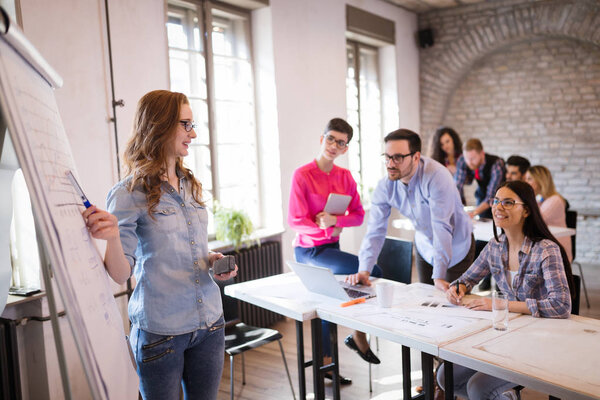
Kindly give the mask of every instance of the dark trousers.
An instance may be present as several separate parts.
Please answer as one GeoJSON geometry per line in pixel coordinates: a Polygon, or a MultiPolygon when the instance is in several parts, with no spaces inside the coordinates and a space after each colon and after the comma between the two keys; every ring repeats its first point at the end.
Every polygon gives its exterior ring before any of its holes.
{"type": "MultiPolygon", "coordinates": [[[[452,282],[460,277],[473,263],[475,255],[475,240],[472,234],[471,239],[471,246],[466,256],[457,264],[447,269],[445,280],[449,282],[452,282]]],[[[418,251],[416,251],[416,266],[420,283],[434,284],[432,277],[433,270],[433,266],[422,258],[418,251]]]]}

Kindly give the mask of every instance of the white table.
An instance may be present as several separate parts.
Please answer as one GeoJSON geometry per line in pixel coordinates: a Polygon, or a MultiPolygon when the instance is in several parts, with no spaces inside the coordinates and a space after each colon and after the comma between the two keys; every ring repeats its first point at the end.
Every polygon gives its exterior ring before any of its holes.
{"type": "MultiPolygon", "coordinates": [[[[493,225],[491,220],[473,220],[473,230],[474,236],[476,240],[484,241],[488,242],[490,240],[494,237],[493,232],[493,225]]],[[[575,229],[563,227],[553,226],[549,226],[551,233],[557,238],[562,237],[566,237],[575,235],[576,231],[575,229]]],[[[498,228],[498,234],[500,231],[498,228]]]]}
{"type": "Polygon", "coordinates": [[[325,399],[324,376],[326,370],[332,372],[333,378],[333,394],[335,400],[340,399],[339,376],[339,364],[337,346],[337,326],[333,324],[330,330],[332,341],[332,364],[323,367],[321,321],[317,315],[317,306],[324,301],[331,301],[331,299],[310,293],[303,287],[298,277],[293,273],[287,273],[231,285],[225,286],[225,294],[296,320],[296,335],[298,364],[299,398],[302,400],[306,399],[306,383],[305,368],[312,366],[314,390],[316,399],[325,399]],[[305,361],[304,346],[303,321],[311,321],[312,361],[305,361]]]}
{"type": "MultiPolygon", "coordinates": [[[[463,308],[453,309],[440,307],[445,301],[444,293],[435,290],[432,285],[418,284],[407,285],[390,281],[394,284],[395,298],[393,307],[386,309],[379,308],[376,298],[368,299],[365,303],[342,308],[339,300],[311,293],[304,288],[295,274],[289,273],[232,285],[225,286],[225,294],[286,316],[296,320],[296,328],[298,352],[298,368],[300,388],[300,398],[306,398],[304,367],[312,365],[316,398],[324,398],[321,332],[321,319],[332,323],[331,336],[332,340],[333,360],[332,370],[335,378],[339,370],[337,354],[337,325],[343,325],[393,341],[402,345],[403,359],[404,389],[405,397],[410,398],[410,348],[421,350],[424,385],[426,398],[433,398],[433,357],[439,354],[439,345],[482,330],[487,329],[491,326],[491,313],[471,311],[463,308]],[[313,359],[312,364],[304,363],[302,321],[311,320],[313,359]]],[[[339,382],[335,379],[334,398],[339,398],[339,382]]],[[[512,314],[513,319],[519,314],[512,314]]]]}
{"type": "Polygon", "coordinates": [[[524,315],[509,322],[509,330],[504,332],[487,329],[453,342],[442,345],[439,352],[441,358],[515,383],[565,399],[600,399],[600,374],[598,358],[600,354],[600,320],[576,316],[566,319],[535,318],[524,315]]]}

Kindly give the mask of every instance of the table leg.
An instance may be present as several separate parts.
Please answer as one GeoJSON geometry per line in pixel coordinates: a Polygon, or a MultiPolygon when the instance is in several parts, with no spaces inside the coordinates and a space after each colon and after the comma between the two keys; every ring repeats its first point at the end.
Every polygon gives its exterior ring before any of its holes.
{"type": "Polygon", "coordinates": [[[403,391],[403,399],[411,399],[411,377],[410,354],[410,348],[403,345],[402,348],[402,369],[403,391]]]}
{"type": "Polygon", "coordinates": [[[421,353],[421,358],[423,381],[423,389],[425,396],[425,400],[434,400],[434,392],[433,369],[433,356],[424,352],[421,353]]]}
{"type": "Polygon", "coordinates": [[[321,369],[323,362],[321,326],[321,319],[317,318],[311,320],[312,351],[313,381],[315,400],[322,400],[325,398],[324,377],[324,373],[321,369]]]}
{"type": "Polygon", "coordinates": [[[444,372],[445,400],[454,400],[454,393],[453,372],[453,363],[444,360],[444,372]]]}
{"type": "Polygon", "coordinates": [[[339,366],[339,362],[337,334],[337,324],[330,323],[330,337],[332,353],[332,359],[333,367],[332,371],[333,383],[333,400],[340,400],[340,385],[339,366]]]}
{"type": "Polygon", "coordinates": [[[303,325],[302,321],[296,321],[297,352],[298,377],[299,383],[299,400],[306,400],[306,387],[305,366],[304,353],[303,330],[303,325]]]}

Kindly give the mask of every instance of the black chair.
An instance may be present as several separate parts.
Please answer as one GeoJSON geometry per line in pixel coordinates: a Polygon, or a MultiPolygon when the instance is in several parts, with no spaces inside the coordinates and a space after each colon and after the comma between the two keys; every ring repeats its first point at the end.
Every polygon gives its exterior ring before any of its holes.
{"type": "MultiPolygon", "coordinates": [[[[581,263],[575,261],[576,255],[576,234],[571,236],[572,248],[572,254],[573,260],[572,265],[577,264],[579,269],[580,276],[584,291],[584,296],[585,294],[587,308],[590,308],[590,304],[583,274],[581,263]]],[[[574,210],[566,210],[566,226],[576,230],[577,224],[577,217],[578,213],[574,210]]]]}
{"type": "MultiPolygon", "coordinates": [[[[410,284],[412,279],[412,264],[413,254],[412,250],[413,246],[413,242],[394,237],[387,236],[385,240],[383,247],[378,257],[377,264],[382,269],[382,278],[404,283],[410,284]]],[[[369,362],[369,391],[372,392],[372,374],[371,365],[369,362]]],[[[377,349],[379,348],[377,339],[377,349]]]]}
{"type": "Polygon", "coordinates": [[[224,287],[229,284],[233,283],[233,279],[227,281],[218,283],[221,289],[221,294],[223,305],[225,321],[225,352],[229,355],[230,361],[230,386],[231,400],[234,400],[234,356],[241,354],[242,358],[242,382],[245,386],[245,365],[244,352],[250,350],[254,349],[269,343],[276,341],[278,342],[286,372],[294,400],[296,399],[294,390],[281,341],[282,336],[280,332],[273,329],[256,327],[244,324],[240,319],[239,306],[238,300],[224,294],[224,287]]]}

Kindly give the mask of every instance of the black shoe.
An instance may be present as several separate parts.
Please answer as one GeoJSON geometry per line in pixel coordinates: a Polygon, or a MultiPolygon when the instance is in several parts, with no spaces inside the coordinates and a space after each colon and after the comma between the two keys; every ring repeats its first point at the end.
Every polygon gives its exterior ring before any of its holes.
{"type": "Polygon", "coordinates": [[[364,353],[360,351],[353,338],[352,335],[348,335],[345,339],[344,342],[346,346],[358,353],[361,358],[366,361],[373,364],[380,364],[380,361],[376,355],[372,352],[370,348],[364,353]]]}
{"type": "MultiPolygon", "coordinates": [[[[340,381],[340,385],[348,385],[352,384],[352,379],[339,375],[340,381]]],[[[324,374],[324,376],[326,379],[333,380],[333,377],[331,372],[328,372],[324,374]]]]}

